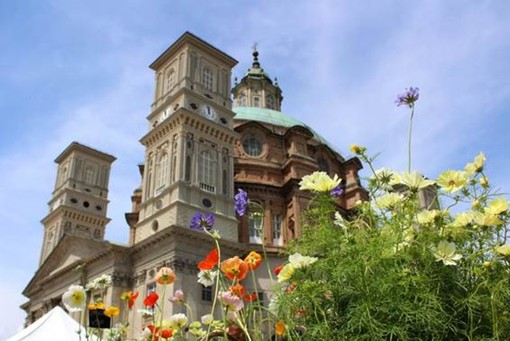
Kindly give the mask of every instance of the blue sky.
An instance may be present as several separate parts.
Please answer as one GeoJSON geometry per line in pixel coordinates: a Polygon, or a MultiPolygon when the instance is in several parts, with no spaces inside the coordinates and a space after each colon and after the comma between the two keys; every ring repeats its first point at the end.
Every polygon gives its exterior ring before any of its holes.
{"type": "Polygon", "coordinates": [[[406,144],[409,112],[394,105],[395,95],[408,86],[419,86],[421,91],[414,122],[414,168],[433,179],[443,170],[461,168],[479,152],[484,151],[488,160],[487,172],[491,181],[506,191],[510,189],[508,148],[510,121],[510,4],[506,1],[339,1],[175,1],[22,0],[0,2],[0,110],[2,121],[0,128],[0,213],[3,237],[0,242],[1,289],[3,308],[0,313],[0,339],[5,339],[21,326],[25,315],[17,307],[26,301],[21,292],[37,268],[42,238],[41,220],[47,213],[56,173],[55,158],[71,141],[77,141],[117,156],[111,175],[109,216],[113,219],[107,228],[107,239],[127,242],[128,228],[122,215],[131,209],[130,194],[139,184],[137,164],[143,160],[143,149],[138,141],[147,131],[146,121],[153,95],[153,73],[147,66],[185,31],[189,30],[240,61],[233,74],[240,78],[251,64],[251,45],[258,43],[261,64],[272,77],[277,77],[284,93],[283,112],[308,124],[350,158],[348,147],[353,143],[365,145],[374,153],[381,153],[376,164],[402,170],[406,167],[406,144]]]}

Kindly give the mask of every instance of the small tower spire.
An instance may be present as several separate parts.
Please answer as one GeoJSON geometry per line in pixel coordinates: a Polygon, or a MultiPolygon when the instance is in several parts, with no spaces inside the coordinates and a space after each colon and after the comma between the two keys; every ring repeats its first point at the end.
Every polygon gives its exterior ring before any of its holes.
{"type": "Polygon", "coordinates": [[[253,60],[252,67],[255,68],[260,68],[260,64],[258,60],[258,56],[259,54],[257,50],[257,46],[258,44],[256,41],[253,45],[252,49],[253,51],[252,56],[253,54],[253,60]]]}

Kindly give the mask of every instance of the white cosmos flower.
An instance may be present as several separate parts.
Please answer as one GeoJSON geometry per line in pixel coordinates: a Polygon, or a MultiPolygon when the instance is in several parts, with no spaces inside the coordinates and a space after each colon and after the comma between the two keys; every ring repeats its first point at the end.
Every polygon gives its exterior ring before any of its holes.
{"type": "Polygon", "coordinates": [[[316,257],[304,256],[299,253],[295,253],[289,256],[289,263],[292,264],[295,269],[303,268],[312,264],[318,260],[316,257]]]}
{"type": "Polygon", "coordinates": [[[457,265],[456,261],[460,260],[463,257],[459,254],[455,254],[456,248],[455,243],[449,242],[442,240],[436,247],[432,247],[435,258],[436,256],[436,261],[442,261],[444,265],[457,265]]]}

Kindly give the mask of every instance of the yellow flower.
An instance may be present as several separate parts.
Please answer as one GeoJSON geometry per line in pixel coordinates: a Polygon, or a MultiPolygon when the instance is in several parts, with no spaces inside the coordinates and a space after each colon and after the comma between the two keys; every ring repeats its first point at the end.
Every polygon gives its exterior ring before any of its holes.
{"type": "Polygon", "coordinates": [[[510,256],[510,245],[503,245],[501,246],[500,246],[495,249],[497,253],[503,256],[507,256],[506,257],[510,256]]]}
{"type": "Polygon", "coordinates": [[[402,194],[392,193],[387,193],[377,198],[375,203],[378,207],[382,209],[385,208],[389,208],[394,207],[394,206],[402,201],[404,197],[402,194]]]}
{"type": "Polygon", "coordinates": [[[502,213],[508,210],[509,205],[508,201],[505,198],[501,197],[494,200],[493,200],[489,203],[489,207],[487,207],[483,210],[488,214],[492,214],[497,215],[502,213]]]}
{"type": "Polygon", "coordinates": [[[486,160],[485,155],[481,152],[475,157],[474,162],[466,164],[465,169],[465,170],[469,175],[473,175],[482,171],[483,171],[483,167],[486,160]]]}
{"type": "Polygon", "coordinates": [[[318,192],[329,192],[335,188],[339,185],[341,181],[335,173],[333,179],[325,172],[320,172],[318,171],[303,177],[300,183],[300,190],[308,190],[318,192]]]}
{"type": "Polygon", "coordinates": [[[105,304],[103,302],[99,302],[95,304],[90,304],[86,307],[90,310],[98,310],[96,309],[104,310],[105,308],[105,304]]]}
{"type": "Polygon", "coordinates": [[[467,176],[466,172],[449,170],[440,174],[437,180],[438,185],[439,185],[447,192],[456,192],[464,187],[467,181],[467,176]]]}
{"type": "Polygon", "coordinates": [[[118,316],[120,314],[120,310],[119,308],[114,306],[109,306],[104,312],[105,315],[111,318],[112,317],[118,316]]]}
{"type": "Polygon", "coordinates": [[[438,210],[425,210],[418,213],[416,218],[418,223],[424,225],[426,225],[434,222],[434,219],[442,212],[438,210]]]}
{"type": "Polygon", "coordinates": [[[391,182],[392,185],[403,185],[409,188],[410,190],[415,191],[432,185],[436,182],[432,180],[425,179],[424,176],[415,171],[411,172],[395,173],[391,182]]]}
{"type": "Polygon", "coordinates": [[[278,275],[278,282],[281,283],[287,281],[291,279],[295,272],[295,267],[291,263],[287,263],[282,269],[278,275]]]}
{"type": "Polygon", "coordinates": [[[463,212],[456,215],[453,222],[451,224],[452,227],[462,227],[468,225],[472,223],[475,217],[475,216],[474,212],[469,211],[467,212],[463,212]]]}
{"type": "Polygon", "coordinates": [[[359,155],[364,153],[366,151],[366,147],[360,146],[356,144],[352,144],[349,149],[352,153],[359,155]]]}
{"type": "Polygon", "coordinates": [[[481,226],[485,226],[502,225],[504,222],[496,214],[492,214],[485,212],[486,213],[478,212],[474,212],[474,223],[481,226]]]}
{"type": "Polygon", "coordinates": [[[481,186],[484,187],[488,187],[489,185],[488,181],[488,177],[486,176],[482,176],[479,180],[481,186]]]}
{"type": "Polygon", "coordinates": [[[436,257],[436,261],[442,261],[444,265],[457,265],[456,261],[460,260],[463,257],[459,254],[455,254],[456,248],[456,244],[445,241],[440,241],[437,247],[433,247],[434,256],[436,257]]]}

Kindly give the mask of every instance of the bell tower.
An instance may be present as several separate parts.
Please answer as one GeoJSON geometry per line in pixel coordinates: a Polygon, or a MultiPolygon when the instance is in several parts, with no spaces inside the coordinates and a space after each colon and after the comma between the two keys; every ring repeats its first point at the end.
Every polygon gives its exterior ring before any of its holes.
{"type": "Polygon", "coordinates": [[[237,222],[233,206],[233,149],[238,140],[238,135],[233,129],[233,118],[235,114],[231,109],[230,91],[231,68],[237,64],[236,60],[187,31],[159,57],[149,67],[155,71],[155,88],[154,99],[148,119],[148,132],[140,141],[145,147],[144,171],[142,181],[142,198],[139,207],[138,221],[134,227],[133,240],[134,244],[171,225],[177,225],[187,228],[194,212],[213,212],[216,219],[215,227],[220,230],[222,238],[237,242],[237,222]]]}
{"type": "Polygon", "coordinates": [[[71,234],[91,239],[104,240],[105,226],[111,220],[106,217],[108,201],[108,187],[111,164],[115,161],[115,157],[104,153],[76,142],[72,142],[55,160],[58,165],[57,177],[52,197],[48,204],[49,212],[42,222],[44,229],[44,235],[40,261],[41,265],[55,247],[64,234],[71,234]]]}

